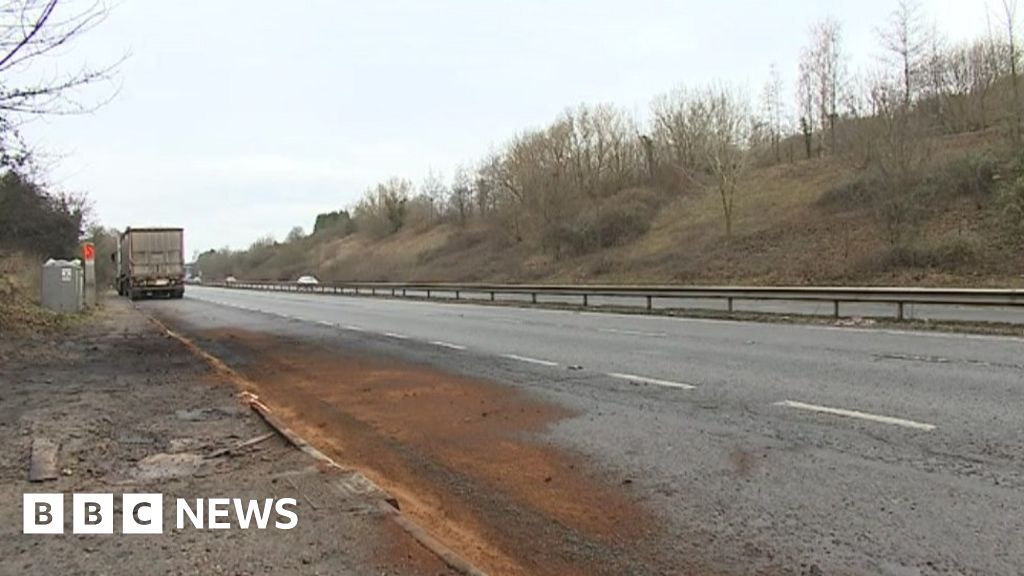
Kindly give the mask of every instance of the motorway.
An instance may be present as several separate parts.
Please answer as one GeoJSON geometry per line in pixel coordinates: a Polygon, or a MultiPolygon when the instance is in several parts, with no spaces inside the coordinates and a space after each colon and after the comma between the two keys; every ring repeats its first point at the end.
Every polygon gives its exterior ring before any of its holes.
{"type": "Polygon", "coordinates": [[[141,306],[195,334],[233,327],[308,340],[498,383],[572,412],[542,432],[544,442],[586,458],[606,477],[623,479],[621,489],[657,516],[664,542],[692,542],[664,552],[666,558],[696,554],[727,574],[1020,574],[1024,563],[1024,427],[1024,340],[1007,337],[625,315],[367,298],[272,293],[190,287],[183,302],[142,302],[141,306]]]}
{"type": "MultiPolygon", "coordinates": [[[[925,322],[955,322],[1024,325],[1024,306],[976,306],[945,304],[924,304],[907,302],[904,309],[904,319],[925,322]]],[[[733,311],[738,313],[767,314],[789,316],[816,316],[831,317],[835,314],[832,301],[758,300],[734,298],[733,311]]],[[[725,313],[729,311],[727,300],[722,298],[688,298],[659,296],[651,301],[651,309],[663,311],[697,311],[725,313]]],[[[893,303],[840,301],[840,317],[891,320],[898,316],[898,306],[893,303]]],[[[490,299],[490,293],[464,290],[458,294],[449,290],[407,289],[395,293],[417,298],[454,299],[485,301],[490,299]]],[[[641,296],[609,296],[589,294],[588,305],[594,309],[605,307],[619,309],[630,308],[641,310],[647,306],[646,298],[641,296]]],[[[584,303],[581,295],[553,294],[536,294],[536,303],[562,305],[577,307],[584,303]]],[[[532,297],[530,293],[496,292],[493,300],[504,303],[530,303],[532,297]]],[[[389,292],[386,288],[380,288],[377,292],[385,296],[389,292]]],[[[345,289],[346,293],[353,294],[352,289],[345,289]]],[[[363,288],[364,295],[369,289],[363,288]]]]}

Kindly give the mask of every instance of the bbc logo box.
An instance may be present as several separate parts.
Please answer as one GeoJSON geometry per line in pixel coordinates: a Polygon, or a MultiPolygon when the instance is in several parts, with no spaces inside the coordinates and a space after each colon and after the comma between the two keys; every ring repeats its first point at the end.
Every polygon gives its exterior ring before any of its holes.
{"type": "MultiPolygon", "coordinates": [[[[107,493],[74,493],[72,497],[71,517],[73,534],[113,534],[115,523],[114,495],[107,493]]],[[[23,497],[23,534],[63,534],[65,529],[64,518],[64,494],[26,493],[23,497]]],[[[163,532],[163,496],[159,494],[122,494],[121,534],[159,534],[163,532]]]]}
{"type": "MultiPolygon", "coordinates": [[[[178,497],[175,501],[175,527],[179,530],[188,528],[218,530],[235,528],[264,530],[271,527],[282,530],[292,530],[298,525],[297,502],[295,498],[244,499],[240,498],[196,498],[192,501],[178,497]]],[[[107,493],[72,493],[71,524],[73,534],[113,534],[115,530],[115,495],[107,493]]],[[[163,534],[163,495],[158,493],[126,493],[121,495],[120,528],[121,534],[163,534]]],[[[23,534],[63,534],[65,529],[65,495],[56,493],[29,493],[23,495],[23,534]]]]}

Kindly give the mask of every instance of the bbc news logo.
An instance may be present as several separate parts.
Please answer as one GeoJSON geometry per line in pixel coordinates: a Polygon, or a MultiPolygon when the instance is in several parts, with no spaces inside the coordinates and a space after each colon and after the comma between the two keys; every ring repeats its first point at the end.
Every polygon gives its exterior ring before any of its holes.
{"type": "MultiPolygon", "coordinates": [[[[270,527],[289,531],[297,526],[296,500],[292,498],[249,500],[234,498],[197,498],[192,500],[177,498],[175,502],[176,529],[183,530],[187,528],[215,530],[238,528],[243,529],[266,529],[270,527]]],[[[71,515],[72,534],[113,534],[115,523],[114,493],[73,493],[71,515]]],[[[125,534],[163,534],[163,511],[164,496],[158,493],[126,493],[121,495],[120,533],[125,534]]],[[[64,505],[66,496],[61,493],[25,493],[23,497],[23,534],[63,534],[65,530],[64,505]]]]}

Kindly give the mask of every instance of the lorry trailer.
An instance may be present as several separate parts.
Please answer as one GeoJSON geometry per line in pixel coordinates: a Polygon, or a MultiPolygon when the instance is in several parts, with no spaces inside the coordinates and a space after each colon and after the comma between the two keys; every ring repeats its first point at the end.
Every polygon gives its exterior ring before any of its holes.
{"type": "Polygon", "coordinates": [[[119,236],[118,247],[115,257],[117,268],[117,289],[119,294],[135,300],[144,297],[162,296],[172,298],[181,298],[184,294],[185,266],[182,228],[129,228],[119,236]]]}

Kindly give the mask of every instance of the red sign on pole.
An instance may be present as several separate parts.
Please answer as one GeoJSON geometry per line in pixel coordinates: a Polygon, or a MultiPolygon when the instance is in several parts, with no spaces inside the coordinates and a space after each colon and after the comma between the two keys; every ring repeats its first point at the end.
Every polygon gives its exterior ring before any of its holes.
{"type": "Polygon", "coordinates": [[[95,258],[95,248],[94,244],[90,243],[85,243],[83,247],[83,253],[85,262],[93,262],[95,258]]]}

